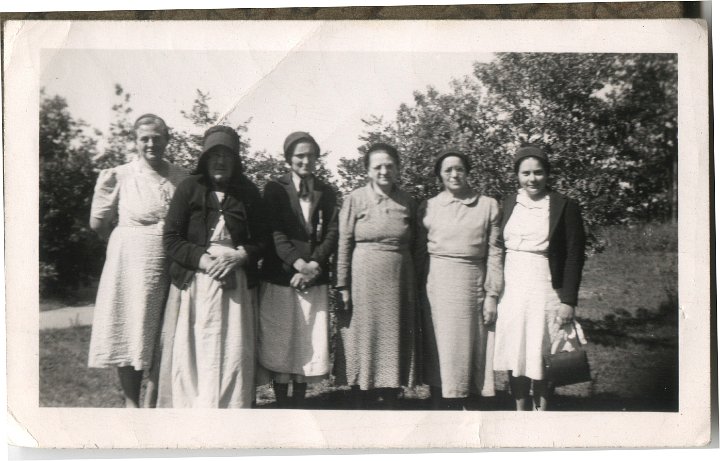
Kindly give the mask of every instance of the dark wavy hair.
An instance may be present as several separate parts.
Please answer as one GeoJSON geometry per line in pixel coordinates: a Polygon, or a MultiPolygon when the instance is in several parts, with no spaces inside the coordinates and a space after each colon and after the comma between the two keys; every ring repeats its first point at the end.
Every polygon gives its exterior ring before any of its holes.
{"type": "Polygon", "coordinates": [[[391,145],[386,143],[381,142],[373,144],[368,148],[363,157],[363,163],[366,170],[369,166],[369,162],[371,154],[379,151],[383,151],[387,153],[394,161],[397,167],[400,167],[400,157],[398,151],[395,147],[391,145]]]}

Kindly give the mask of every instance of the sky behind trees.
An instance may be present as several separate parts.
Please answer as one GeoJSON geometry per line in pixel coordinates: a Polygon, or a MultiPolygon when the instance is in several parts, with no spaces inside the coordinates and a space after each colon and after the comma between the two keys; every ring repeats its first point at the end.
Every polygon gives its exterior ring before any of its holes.
{"type": "Polygon", "coordinates": [[[235,126],[251,118],[248,133],[252,151],[266,150],[270,154],[279,153],[285,136],[293,131],[302,130],[312,132],[324,151],[330,151],[328,165],[332,170],[340,157],[354,157],[363,141],[357,140],[364,128],[362,120],[376,114],[392,120],[400,104],[412,102],[414,92],[430,85],[446,91],[451,80],[471,73],[473,63],[492,60],[493,53],[407,52],[336,52],[300,51],[288,53],[276,51],[198,50],[126,50],[64,49],[44,52],[40,84],[48,95],[59,95],[65,98],[73,116],[106,133],[113,116],[112,105],[116,102],[115,84],[120,84],[131,96],[134,115],[152,112],[164,117],[170,126],[182,130],[194,129],[180,111],[190,111],[197,89],[210,94],[210,108],[225,116],[228,125],[235,126]]]}

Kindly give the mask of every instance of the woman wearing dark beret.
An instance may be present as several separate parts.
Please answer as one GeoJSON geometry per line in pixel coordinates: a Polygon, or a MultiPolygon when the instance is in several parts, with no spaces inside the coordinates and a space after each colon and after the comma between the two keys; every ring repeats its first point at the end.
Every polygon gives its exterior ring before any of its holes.
{"type": "Polygon", "coordinates": [[[442,181],[444,190],[421,205],[418,220],[418,234],[423,245],[418,248],[430,257],[416,258],[427,262],[420,266],[427,275],[425,284],[427,305],[424,309],[424,371],[425,383],[430,385],[434,409],[440,409],[441,396],[451,408],[462,408],[470,394],[494,396],[494,376],[492,364],[493,337],[490,327],[495,321],[497,298],[502,289],[502,248],[499,243],[500,219],[499,207],[494,199],[479,194],[467,183],[471,160],[459,150],[448,150],[435,160],[435,174],[442,181]]]}
{"type": "Polygon", "coordinates": [[[401,386],[414,386],[418,372],[415,281],[413,257],[415,238],[416,201],[396,185],[400,162],[397,150],[388,144],[379,143],[370,147],[363,158],[369,179],[368,184],[353,191],[344,201],[340,215],[340,232],[337,267],[337,284],[345,309],[338,313],[339,339],[336,355],[336,383],[351,385],[355,406],[361,404],[361,391],[376,389],[393,405],[401,386]]]}
{"type": "Polygon", "coordinates": [[[159,406],[181,408],[250,408],[255,398],[255,329],[257,304],[256,287],[258,282],[257,263],[262,256],[269,237],[261,196],[255,185],[243,175],[237,134],[231,127],[215,126],[205,131],[202,152],[195,173],[179,185],[171,202],[164,230],[164,244],[171,263],[170,272],[172,281],[163,328],[163,348],[160,373],[159,406]]]}
{"type": "Polygon", "coordinates": [[[514,159],[514,169],[520,185],[518,193],[506,198],[503,205],[502,235],[505,249],[504,291],[499,301],[494,364],[495,370],[511,370],[510,385],[519,411],[527,409],[531,384],[533,391],[534,410],[546,410],[552,387],[544,375],[543,356],[549,353],[552,339],[562,325],[573,321],[584,260],[585,235],[579,206],[576,202],[550,189],[547,184],[550,171],[550,165],[546,154],[536,146],[527,146],[518,150],[514,159]]]}
{"type": "Polygon", "coordinates": [[[284,144],[284,153],[291,172],[266,184],[264,192],[272,233],[272,244],[262,265],[264,283],[261,289],[259,333],[259,363],[271,373],[278,408],[288,407],[288,384],[292,381],[292,407],[298,407],[302,405],[308,383],[320,382],[329,375],[330,367],[328,291],[331,256],[336,252],[338,233],[336,194],[330,187],[313,174],[320,152],[318,144],[308,132],[294,132],[287,137],[284,144]]]}

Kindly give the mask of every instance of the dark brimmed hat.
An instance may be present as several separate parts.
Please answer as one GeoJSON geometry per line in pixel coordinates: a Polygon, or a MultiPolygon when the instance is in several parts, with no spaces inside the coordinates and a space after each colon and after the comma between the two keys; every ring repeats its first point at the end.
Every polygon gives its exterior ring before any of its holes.
{"type": "Polygon", "coordinates": [[[437,177],[440,177],[440,173],[441,165],[444,159],[448,157],[455,156],[461,159],[468,173],[471,170],[472,166],[471,162],[468,156],[460,150],[456,148],[449,148],[439,154],[435,159],[434,168],[434,172],[437,177]]]}
{"type": "Polygon", "coordinates": [[[226,126],[215,126],[210,128],[205,132],[203,140],[203,154],[215,147],[220,146],[228,147],[235,155],[239,154],[240,146],[239,137],[236,131],[230,127],[226,126]]]}
{"type": "Polygon", "coordinates": [[[219,146],[223,146],[229,149],[233,154],[235,158],[234,171],[233,175],[237,175],[241,174],[243,170],[242,165],[242,161],[240,155],[240,138],[236,131],[231,127],[222,125],[213,126],[206,130],[203,136],[203,148],[197,166],[192,174],[205,174],[207,166],[207,153],[214,148],[219,146]]]}
{"type": "Polygon", "coordinates": [[[543,165],[545,169],[549,172],[550,166],[549,160],[545,152],[538,147],[533,145],[530,145],[519,148],[516,152],[514,158],[514,169],[517,173],[520,164],[523,160],[530,157],[534,157],[538,159],[543,165]]]}
{"type": "Polygon", "coordinates": [[[315,154],[319,156],[320,150],[319,145],[311,135],[307,132],[297,131],[299,132],[294,132],[287,136],[283,145],[283,149],[285,158],[288,163],[290,163],[290,158],[292,157],[295,145],[300,142],[307,142],[313,145],[315,149],[315,154]]]}

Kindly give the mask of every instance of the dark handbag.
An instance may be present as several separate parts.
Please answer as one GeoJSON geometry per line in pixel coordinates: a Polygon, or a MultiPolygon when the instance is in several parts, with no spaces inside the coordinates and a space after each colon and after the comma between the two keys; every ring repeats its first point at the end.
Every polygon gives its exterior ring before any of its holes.
{"type": "Polygon", "coordinates": [[[591,376],[589,364],[586,352],[582,350],[576,334],[575,338],[567,341],[572,342],[575,350],[571,351],[562,351],[547,355],[543,357],[546,378],[556,387],[584,382],[591,381],[591,376]]]}

